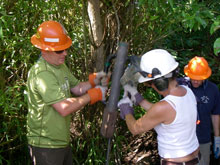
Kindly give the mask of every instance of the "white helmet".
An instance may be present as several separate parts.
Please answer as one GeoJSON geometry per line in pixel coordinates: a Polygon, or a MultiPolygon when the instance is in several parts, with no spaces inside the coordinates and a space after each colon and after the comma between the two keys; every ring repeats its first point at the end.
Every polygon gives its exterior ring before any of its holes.
{"type": "Polygon", "coordinates": [[[178,66],[178,62],[176,62],[172,55],[167,51],[162,49],[154,49],[144,54],[141,58],[140,67],[141,71],[141,75],[139,79],[139,83],[143,83],[144,82],[153,80],[163,76],[167,78],[172,77],[172,71],[176,69],[178,66]]]}

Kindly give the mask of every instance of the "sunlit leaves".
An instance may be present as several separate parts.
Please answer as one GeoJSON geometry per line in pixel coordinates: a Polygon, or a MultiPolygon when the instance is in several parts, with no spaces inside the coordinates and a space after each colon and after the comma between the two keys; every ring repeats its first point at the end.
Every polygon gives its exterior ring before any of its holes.
{"type": "MultiPolygon", "coordinates": [[[[86,67],[85,61],[90,59],[89,21],[86,15],[85,20],[82,17],[83,6],[82,1],[67,0],[63,1],[59,0],[32,1],[18,0],[14,1],[2,0],[0,3],[0,78],[2,91],[0,93],[0,105],[1,109],[0,120],[4,122],[1,126],[1,130],[0,134],[5,141],[13,139],[15,133],[19,135],[19,139],[25,138],[23,129],[24,117],[27,109],[27,105],[24,82],[26,80],[27,72],[29,69],[39,57],[40,52],[31,45],[30,38],[36,31],[38,26],[45,20],[53,19],[63,23],[73,41],[73,44],[69,51],[69,55],[67,62],[74,73],[80,80],[87,79],[88,69],[94,69],[86,67]],[[83,37],[86,36],[86,50],[87,54],[83,53],[84,42],[83,37]],[[86,27],[84,34],[83,28],[84,20],[86,27]]],[[[112,8],[113,1],[103,0],[102,8],[101,12],[103,17],[103,21],[110,21],[105,26],[105,30],[107,34],[106,45],[113,45],[118,37],[129,42],[129,53],[139,55],[153,48],[167,48],[171,53],[175,52],[181,67],[185,65],[191,56],[198,55],[208,56],[213,72],[212,78],[219,82],[218,61],[213,58],[213,51],[208,49],[214,45],[214,52],[217,56],[220,52],[220,48],[219,32],[219,18],[214,18],[214,14],[218,15],[219,10],[218,1],[214,0],[209,1],[189,0],[134,0],[114,1],[115,8],[117,13],[112,8]],[[116,23],[111,21],[115,19],[115,14],[118,14],[120,20],[121,36],[115,36],[116,23]],[[210,30],[211,37],[206,34],[211,23],[213,23],[210,30]]],[[[94,117],[98,121],[100,116],[94,115],[95,109],[91,109],[92,115],[86,115],[89,111],[82,112],[82,119],[77,120],[80,126],[84,124],[87,129],[80,129],[80,136],[73,137],[73,148],[77,150],[74,154],[74,162],[81,164],[85,162],[89,163],[93,161],[99,163],[104,162],[105,157],[103,152],[106,146],[100,146],[100,142],[103,142],[99,134],[99,130],[96,120],[93,124],[94,117]],[[84,138],[87,134],[91,137],[96,138],[84,138]],[[93,120],[89,121],[90,116],[93,120]]],[[[141,89],[140,92],[149,100],[154,102],[158,101],[159,96],[153,91],[149,89],[141,89]]],[[[136,113],[135,117],[140,118],[146,111],[140,108],[135,108],[136,113]]],[[[124,140],[124,136],[116,137],[115,143],[120,146],[120,142],[124,140]]],[[[8,161],[1,155],[4,147],[0,148],[0,163],[8,161]]],[[[118,126],[119,133],[122,130],[127,131],[124,121],[122,125],[118,126]]],[[[13,146],[25,141],[24,139],[19,141],[14,141],[13,146]]],[[[13,154],[14,160],[18,158],[13,154]]],[[[9,152],[4,152],[7,157],[9,152]]],[[[116,151],[116,146],[114,145],[114,151],[116,151]]]]}
{"type": "Polygon", "coordinates": [[[214,21],[214,22],[211,27],[210,30],[210,34],[212,34],[219,29],[220,29],[220,18],[218,21],[214,21]]]}
{"type": "Polygon", "coordinates": [[[182,11],[183,22],[182,20],[182,22],[184,27],[189,29],[190,31],[195,30],[193,31],[200,30],[201,28],[205,28],[211,19],[214,15],[208,8],[203,5],[205,4],[199,3],[193,2],[195,3],[187,4],[185,6],[185,10],[182,11]]]}
{"type": "Polygon", "coordinates": [[[3,39],[3,30],[1,24],[0,25],[0,38],[3,39]]]}
{"type": "Polygon", "coordinates": [[[218,38],[214,43],[214,51],[215,55],[219,55],[217,54],[220,53],[220,38],[218,38]]]}
{"type": "MultiPolygon", "coordinates": [[[[218,30],[220,30],[220,16],[219,16],[215,19],[214,20],[214,21],[212,25],[211,24],[210,32],[211,36],[213,34],[218,30]]],[[[217,55],[220,53],[220,38],[217,38],[215,41],[213,46],[214,50],[214,54],[217,55]]]]}

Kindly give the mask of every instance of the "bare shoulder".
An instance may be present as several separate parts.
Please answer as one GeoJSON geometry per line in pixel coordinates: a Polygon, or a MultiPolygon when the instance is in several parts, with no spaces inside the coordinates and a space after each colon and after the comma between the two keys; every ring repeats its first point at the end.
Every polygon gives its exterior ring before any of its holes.
{"type": "Polygon", "coordinates": [[[168,123],[172,122],[174,120],[176,113],[176,112],[173,108],[168,102],[164,101],[160,101],[160,102],[155,103],[151,108],[148,113],[149,117],[157,118],[158,120],[158,122],[167,124],[168,123]]]}
{"type": "Polygon", "coordinates": [[[161,101],[156,103],[151,107],[152,108],[148,111],[151,111],[155,113],[160,113],[158,114],[163,113],[161,114],[168,112],[169,109],[173,107],[167,102],[165,101],[161,101]]]}

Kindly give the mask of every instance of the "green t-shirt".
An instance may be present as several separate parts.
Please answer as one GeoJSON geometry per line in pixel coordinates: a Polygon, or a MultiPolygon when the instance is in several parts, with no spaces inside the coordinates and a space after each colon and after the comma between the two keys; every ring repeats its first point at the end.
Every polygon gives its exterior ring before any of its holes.
{"type": "Polygon", "coordinates": [[[52,65],[48,63],[41,57],[37,63],[31,68],[28,74],[27,86],[28,92],[28,105],[27,128],[27,133],[28,143],[33,146],[48,148],[60,148],[65,147],[69,144],[70,138],[70,124],[71,116],[62,117],[51,105],[58,102],[71,97],[70,89],[77,85],[79,82],[71,73],[65,64],[57,66],[52,65]]]}

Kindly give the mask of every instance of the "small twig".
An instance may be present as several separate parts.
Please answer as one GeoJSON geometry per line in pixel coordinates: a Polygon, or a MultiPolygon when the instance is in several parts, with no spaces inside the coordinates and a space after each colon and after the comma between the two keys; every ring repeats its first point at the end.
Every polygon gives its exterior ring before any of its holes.
{"type": "Polygon", "coordinates": [[[5,152],[12,150],[17,150],[15,149],[19,148],[25,144],[24,142],[23,144],[17,145],[19,146],[12,147],[6,150],[2,151],[0,151],[0,153],[5,152]]]}
{"type": "Polygon", "coordinates": [[[13,138],[7,141],[0,144],[0,146],[2,146],[8,144],[12,142],[16,139],[17,139],[19,135],[15,135],[13,138]]]}

